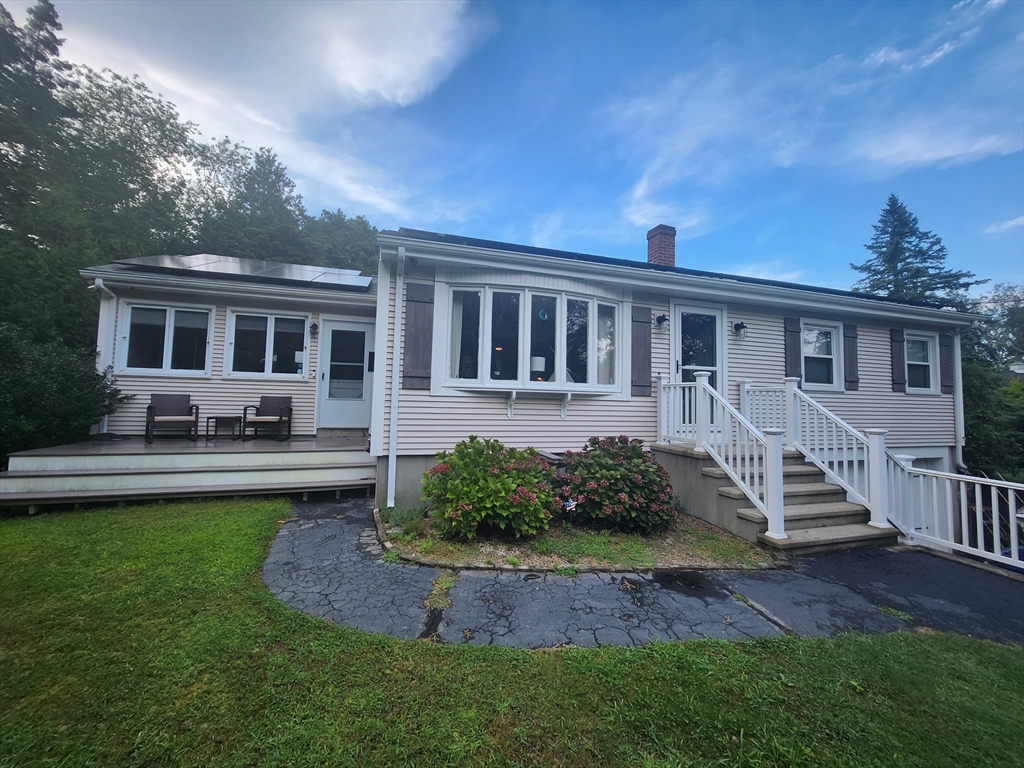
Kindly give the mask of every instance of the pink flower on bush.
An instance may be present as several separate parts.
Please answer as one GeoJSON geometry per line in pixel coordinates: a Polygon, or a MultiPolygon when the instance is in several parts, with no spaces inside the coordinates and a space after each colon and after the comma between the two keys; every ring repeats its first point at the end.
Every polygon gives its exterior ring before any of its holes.
{"type": "Polygon", "coordinates": [[[438,464],[432,467],[428,470],[428,476],[433,477],[442,474],[448,473],[450,469],[449,465],[441,463],[443,464],[438,464]]]}
{"type": "Polygon", "coordinates": [[[634,473],[632,477],[634,482],[638,483],[642,483],[644,481],[643,480],[642,476],[638,473],[634,473]]]}
{"type": "Polygon", "coordinates": [[[585,486],[588,491],[592,491],[596,490],[598,486],[595,482],[591,481],[587,482],[585,486]]]}

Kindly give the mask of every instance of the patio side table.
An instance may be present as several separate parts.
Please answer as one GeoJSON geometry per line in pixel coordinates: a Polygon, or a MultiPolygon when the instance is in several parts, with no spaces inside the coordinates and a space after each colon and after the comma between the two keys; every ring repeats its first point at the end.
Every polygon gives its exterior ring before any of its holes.
{"type": "Polygon", "coordinates": [[[241,425],[242,419],[240,416],[218,415],[214,415],[206,417],[206,429],[205,436],[206,440],[228,437],[233,440],[238,440],[241,436],[241,425]],[[211,436],[210,431],[211,421],[213,424],[213,435],[211,436]],[[221,434],[222,430],[226,430],[227,434],[221,434]]]}

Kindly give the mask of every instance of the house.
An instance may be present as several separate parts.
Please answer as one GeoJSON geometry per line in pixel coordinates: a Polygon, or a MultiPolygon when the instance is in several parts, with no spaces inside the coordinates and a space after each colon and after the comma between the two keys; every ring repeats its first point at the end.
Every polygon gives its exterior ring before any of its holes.
{"type": "MultiPolygon", "coordinates": [[[[889,541],[901,532],[949,549],[1019,552],[1017,508],[1024,509],[1017,487],[959,476],[964,438],[959,335],[977,316],[836,290],[726,274],[676,264],[675,229],[659,224],[647,234],[647,261],[632,261],[405,229],[381,232],[379,272],[375,280],[344,271],[198,255],[133,259],[82,271],[103,295],[98,345],[101,367],[112,366],[121,390],[139,396],[108,419],[104,432],[141,435],[146,399],[152,392],[189,392],[205,415],[236,413],[263,394],[291,395],[295,410],[291,451],[305,443],[329,452],[363,450],[359,474],[334,473],[335,482],[375,482],[378,506],[420,506],[420,480],[439,452],[474,434],[554,453],[580,448],[593,435],[627,434],[647,441],[668,469],[689,510],[744,536],[782,546],[816,546],[832,535],[832,544],[889,541]],[[338,438],[359,444],[331,445],[338,438]]],[[[222,492],[258,482],[252,477],[218,478],[222,492]]],[[[258,449],[220,442],[209,455],[258,449]]],[[[265,446],[262,463],[293,467],[265,446]]],[[[297,487],[303,482],[282,471],[278,482],[297,487]]],[[[331,487],[329,471],[313,487],[331,487]]]]}

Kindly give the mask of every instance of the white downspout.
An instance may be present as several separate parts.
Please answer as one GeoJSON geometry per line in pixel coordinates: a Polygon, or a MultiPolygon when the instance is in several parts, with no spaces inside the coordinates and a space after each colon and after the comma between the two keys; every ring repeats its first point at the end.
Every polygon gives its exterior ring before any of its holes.
{"type": "MultiPolygon", "coordinates": [[[[115,323],[118,298],[110,289],[106,287],[102,278],[94,278],[93,287],[106,295],[101,300],[98,322],[98,343],[97,368],[100,373],[106,373],[107,369],[113,365],[115,323]]],[[[104,415],[97,425],[93,426],[94,433],[106,433],[108,429],[108,416],[104,415]]]]}
{"type": "Polygon", "coordinates": [[[404,246],[397,246],[397,266],[395,284],[395,312],[390,409],[387,490],[386,506],[391,509],[395,506],[399,401],[400,379],[403,338],[403,283],[406,252],[404,246]]]}
{"type": "Polygon", "coordinates": [[[964,408],[961,349],[961,329],[957,329],[954,333],[953,338],[954,372],[954,412],[955,434],[955,455],[956,467],[953,471],[958,471],[964,468],[963,450],[966,442],[964,408]]]}

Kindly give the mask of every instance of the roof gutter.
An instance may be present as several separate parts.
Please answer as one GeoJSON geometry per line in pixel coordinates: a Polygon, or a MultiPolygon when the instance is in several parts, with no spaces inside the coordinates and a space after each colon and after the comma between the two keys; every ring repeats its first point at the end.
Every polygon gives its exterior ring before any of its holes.
{"type": "Polygon", "coordinates": [[[397,459],[397,449],[400,379],[403,343],[403,327],[404,317],[402,300],[406,249],[403,245],[397,247],[397,266],[395,284],[395,312],[391,388],[391,401],[389,424],[389,436],[387,482],[387,497],[386,504],[389,509],[395,507],[397,459]]]}
{"type": "Polygon", "coordinates": [[[680,274],[666,270],[650,271],[628,266],[587,261],[570,261],[550,256],[526,254],[512,251],[482,249],[478,247],[418,240],[382,234],[377,239],[385,247],[405,246],[409,255],[418,259],[478,268],[482,266],[482,250],[489,262],[486,266],[566,273],[585,269],[589,279],[602,279],[619,284],[626,283],[636,288],[664,294],[668,289],[691,292],[696,296],[727,302],[745,301],[783,308],[815,309],[833,313],[844,311],[890,320],[894,318],[954,327],[966,327],[974,323],[980,316],[829,293],[819,293],[809,289],[759,285],[725,277],[680,274]]]}

